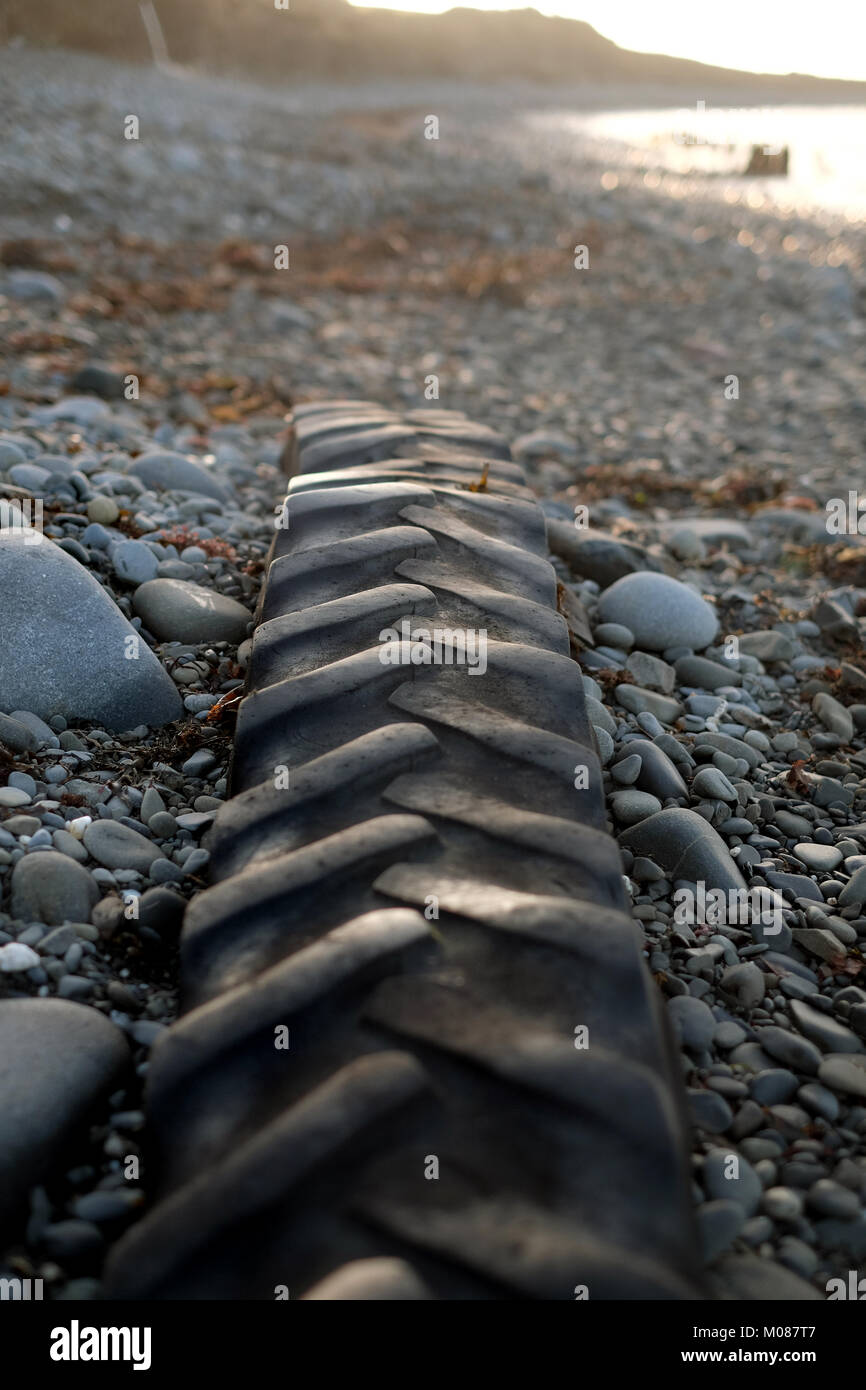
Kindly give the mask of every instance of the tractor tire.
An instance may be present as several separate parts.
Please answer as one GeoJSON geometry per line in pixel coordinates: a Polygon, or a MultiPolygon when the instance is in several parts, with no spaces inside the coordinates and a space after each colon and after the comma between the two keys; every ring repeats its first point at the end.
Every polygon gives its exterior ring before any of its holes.
{"type": "Polygon", "coordinates": [[[148,1176],[154,1204],[114,1249],[107,1293],[119,1299],[688,1299],[700,1296],[680,1067],[625,895],[618,849],[606,825],[601,769],[548,553],[544,518],[503,438],[455,413],[429,409],[398,418],[367,402],[342,401],[295,410],[287,506],[280,510],[235,737],[229,796],[210,833],[211,885],[189,903],[181,940],[182,1015],[154,1046],[148,1080],[148,1176]],[[406,619],[403,644],[382,639],[406,619]]]}

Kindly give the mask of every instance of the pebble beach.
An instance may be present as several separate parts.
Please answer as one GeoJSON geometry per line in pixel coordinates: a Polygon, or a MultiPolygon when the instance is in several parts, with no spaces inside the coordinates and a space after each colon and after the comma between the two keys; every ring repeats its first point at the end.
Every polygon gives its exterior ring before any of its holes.
{"type": "Polygon", "coordinates": [[[0,1252],[0,1273],[44,1279],[47,1298],[98,1299],[104,1253],[147,1202],[147,1168],[130,1181],[128,1159],[140,1159],[149,1048],[176,1013],[176,942],[185,901],[207,883],[206,833],[226,794],[233,702],[242,688],[259,588],[279,500],[291,405],[332,396],[462,411],[510,439],[548,518],[550,545],[604,772],[608,809],[645,954],[678,1045],[693,1129],[693,1195],[709,1287],[717,1299],[819,1299],[866,1259],[866,512],[859,511],[866,423],[866,224],[839,212],[788,207],[753,178],[721,197],[711,178],[660,173],[550,117],[566,104],[599,107],[600,94],[432,86],[280,89],[10,45],[0,50],[0,181],[0,505],[42,526],[0,528],[0,998],[16,1001],[16,1026],[0,1036],[0,1073],[13,1099],[0,1121],[0,1197],[30,1203],[25,1234],[0,1252]],[[63,1075],[55,1063],[74,1038],[76,1063],[63,1075]],[[58,1114],[70,1139],[57,1166],[58,1114]],[[96,1120],[83,1135],[75,1117],[96,1106],[96,1120]]]}

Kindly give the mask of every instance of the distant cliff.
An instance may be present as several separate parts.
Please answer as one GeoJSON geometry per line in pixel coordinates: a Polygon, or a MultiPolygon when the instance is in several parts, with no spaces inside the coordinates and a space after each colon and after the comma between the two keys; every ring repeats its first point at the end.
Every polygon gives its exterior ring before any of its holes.
{"type": "MultiPolygon", "coordinates": [[[[543,16],[533,9],[497,12],[457,8],[440,15],[421,15],[383,9],[358,9],[340,0],[289,0],[289,10],[278,10],[271,0],[154,0],[173,60],[271,81],[288,75],[350,80],[384,76],[459,78],[485,80],[517,78],[546,83],[651,83],[694,91],[754,89],[757,83],[766,99],[810,99],[864,102],[866,83],[838,82],[799,75],[762,77],[661,55],[637,53],[619,47],[582,21],[543,16]]],[[[31,42],[82,48],[125,59],[149,61],[150,52],[138,0],[0,0],[0,39],[22,36],[31,42]]]]}

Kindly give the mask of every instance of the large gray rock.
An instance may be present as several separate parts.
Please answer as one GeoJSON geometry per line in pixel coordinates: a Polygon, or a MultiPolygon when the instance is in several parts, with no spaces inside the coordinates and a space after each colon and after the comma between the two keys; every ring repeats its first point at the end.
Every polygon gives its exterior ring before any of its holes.
{"type": "Polygon", "coordinates": [[[99,1097],[113,1088],[129,1058],[128,1048],[122,1032],[95,1009],[57,999],[15,999],[0,1001],[0,1219],[6,1220],[24,1200],[28,1189],[37,1184],[49,1165],[63,1160],[62,1145],[68,1133],[82,1121],[99,1097]]]}
{"type": "Polygon", "coordinates": [[[712,643],[718,631],[718,622],[715,613],[708,603],[690,587],[666,575],[643,572],[628,575],[619,579],[602,593],[597,614],[601,621],[621,623],[633,631],[637,646],[659,651],[676,646],[701,650],[712,643]]]}
{"type": "Polygon", "coordinates": [[[47,719],[58,713],[68,719],[86,719],[116,731],[143,725],[159,726],[182,715],[182,702],[173,682],[99,583],[81,564],[45,537],[29,544],[37,533],[19,528],[0,529],[0,591],[4,607],[0,627],[0,699],[6,713],[22,708],[47,719]]]}
{"type": "Polygon", "coordinates": [[[66,921],[89,922],[91,911],[100,895],[97,885],[88,871],[69,856],[53,850],[41,850],[20,858],[13,869],[11,880],[11,909],[13,918],[25,921],[37,921],[56,926],[66,921]]]}
{"type": "Polygon", "coordinates": [[[685,808],[668,808],[625,830],[619,837],[621,845],[636,854],[651,858],[664,870],[669,880],[683,879],[694,882],[704,881],[708,888],[717,888],[724,891],[745,889],[746,885],[723,840],[708,822],[695,812],[685,808]]]}
{"type": "Polygon", "coordinates": [[[231,598],[184,580],[158,578],[141,585],[135,592],[133,603],[146,628],[159,639],[195,643],[213,641],[242,642],[252,615],[243,605],[231,598]]]}
{"type": "Polygon", "coordinates": [[[227,490],[207,468],[180,453],[156,450],[140,455],[129,467],[127,471],[136,476],[149,488],[159,491],[189,491],[221,501],[226,501],[228,496],[227,490]]]}

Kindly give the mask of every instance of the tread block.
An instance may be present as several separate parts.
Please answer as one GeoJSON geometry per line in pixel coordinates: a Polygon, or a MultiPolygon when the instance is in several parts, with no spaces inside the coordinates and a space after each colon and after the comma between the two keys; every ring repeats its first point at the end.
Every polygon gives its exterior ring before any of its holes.
{"type": "Polygon", "coordinates": [[[381,727],[293,770],[286,785],[265,781],[225,802],[204,842],[211,853],[211,878],[218,883],[250,864],[296,848],[353,823],[370,818],[359,813],[359,805],[366,793],[377,794],[399,773],[419,769],[440,755],[440,745],[434,734],[421,724],[399,723],[381,727]]]}
{"type": "Polygon", "coordinates": [[[429,589],[415,583],[394,583],[336,599],[282,616],[275,617],[260,625],[255,632],[249,668],[251,684],[258,687],[270,685],[289,676],[302,674],[339,660],[355,652],[359,643],[371,646],[382,630],[399,624],[402,618],[428,615],[437,608],[435,596],[429,589]]]}
{"type": "Polygon", "coordinates": [[[273,560],[269,568],[260,617],[262,622],[387,583],[393,579],[398,564],[405,559],[416,558],[437,545],[434,538],[421,528],[401,525],[379,529],[296,552],[283,554],[273,560]]]}

